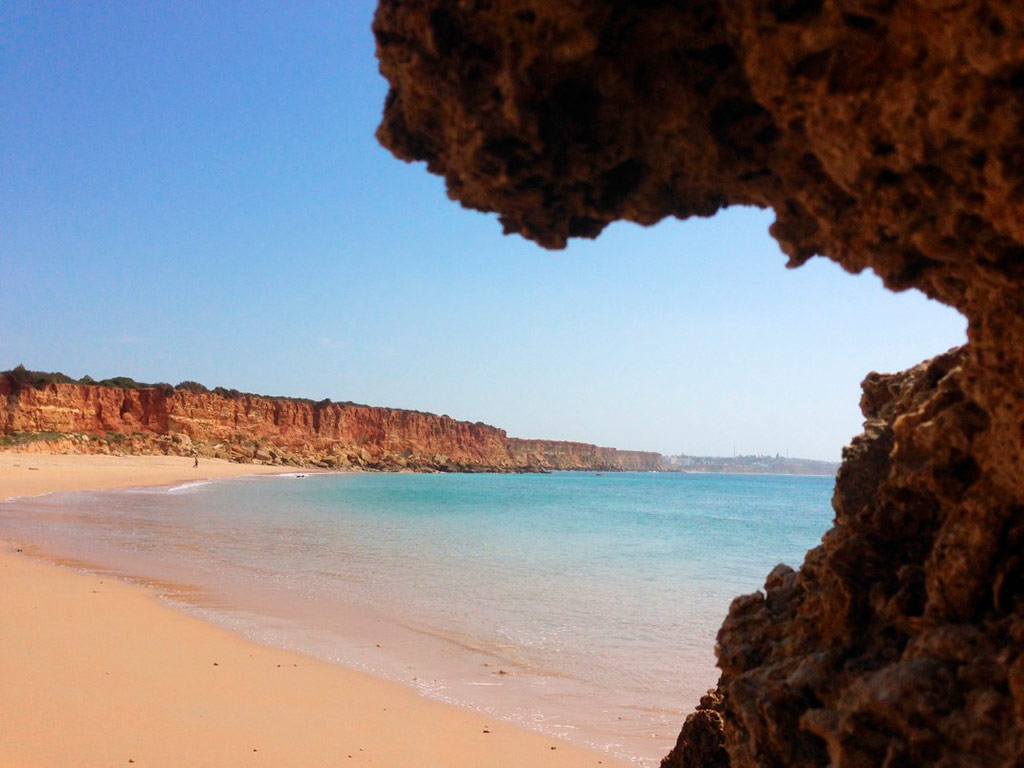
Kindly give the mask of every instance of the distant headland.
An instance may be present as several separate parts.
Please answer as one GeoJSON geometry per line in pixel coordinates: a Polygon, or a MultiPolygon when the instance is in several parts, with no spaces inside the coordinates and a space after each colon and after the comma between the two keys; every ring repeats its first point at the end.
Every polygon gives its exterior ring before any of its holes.
{"type": "Polygon", "coordinates": [[[767,474],[835,476],[840,463],[809,459],[794,458],[778,455],[744,455],[729,457],[692,456],[682,454],[663,457],[663,471],[719,473],[767,474]]]}

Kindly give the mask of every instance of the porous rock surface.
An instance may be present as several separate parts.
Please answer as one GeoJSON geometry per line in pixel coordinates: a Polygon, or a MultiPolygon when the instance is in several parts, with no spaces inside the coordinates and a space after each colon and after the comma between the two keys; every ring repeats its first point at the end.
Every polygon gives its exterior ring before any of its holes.
{"type": "Polygon", "coordinates": [[[592,237],[617,218],[648,224],[667,216],[707,216],[726,205],[771,206],[777,217],[771,231],[795,267],[820,254],[855,272],[870,267],[893,290],[915,288],[961,311],[969,319],[968,344],[899,375],[870,374],[864,383],[865,430],[846,450],[834,494],[835,526],[796,572],[780,566],[769,575],[764,592],[735,599],[719,636],[720,686],[688,722],[665,766],[721,766],[723,744],[731,766],[1024,766],[1024,5],[1016,0],[634,0],[381,0],[374,25],[381,70],[391,85],[378,138],[403,160],[423,160],[447,181],[450,196],[469,207],[498,212],[505,229],[557,248],[574,236],[592,237]]]}

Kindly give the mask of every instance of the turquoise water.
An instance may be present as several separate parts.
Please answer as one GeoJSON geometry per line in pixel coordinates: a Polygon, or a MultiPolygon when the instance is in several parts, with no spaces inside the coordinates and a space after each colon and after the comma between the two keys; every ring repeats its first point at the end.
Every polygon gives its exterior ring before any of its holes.
{"type": "Polygon", "coordinates": [[[0,506],[0,534],[33,543],[44,551],[138,578],[176,582],[198,588],[171,595],[180,605],[260,641],[295,648],[413,685],[426,695],[470,706],[650,764],[669,749],[688,710],[715,680],[714,636],[734,596],[756,590],[779,561],[797,566],[830,524],[833,478],[639,473],[557,473],[550,475],[344,474],[248,478],[159,489],[53,495],[0,506]]]}

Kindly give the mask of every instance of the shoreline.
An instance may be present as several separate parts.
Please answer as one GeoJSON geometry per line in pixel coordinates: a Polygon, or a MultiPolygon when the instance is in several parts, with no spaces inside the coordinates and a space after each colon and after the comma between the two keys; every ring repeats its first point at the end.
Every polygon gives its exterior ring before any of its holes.
{"type": "Polygon", "coordinates": [[[198,468],[193,468],[193,459],[189,457],[136,455],[60,454],[0,451],[0,502],[13,498],[36,496],[55,492],[107,490],[177,484],[192,481],[203,481],[253,475],[303,473],[322,471],[297,467],[242,464],[219,459],[202,458],[198,468]]]}
{"type": "MultiPolygon", "coordinates": [[[[627,765],[607,754],[589,750],[469,710],[425,699],[407,686],[312,657],[259,644],[160,602],[157,589],[104,575],[79,572],[42,557],[0,546],[0,576],[5,596],[5,620],[0,625],[0,695],[17,704],[0,714],[0,766],[134,764],[145,765],[367,765],[403,767],[412,763],[451,767],[546,765],[555,768],[627,765]]],[[[71,456],[0,453],[0,500],[63,491],[137,487],[258,474],[283,474],[306,470],[203,460],[195,471],[190,458],[134,456],[71,456]]]]}

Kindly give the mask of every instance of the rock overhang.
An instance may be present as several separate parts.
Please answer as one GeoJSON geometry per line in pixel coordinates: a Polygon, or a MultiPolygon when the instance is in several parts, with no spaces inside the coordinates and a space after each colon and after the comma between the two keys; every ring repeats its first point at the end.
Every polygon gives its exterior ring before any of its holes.
{"type": "Polygon", "coordinates": [[[1024,750],[1024,605],[1024,236],[1024,6],[1014,2],[923,2],[883,0],[723,0],[698,3],[524,0],[381,0],[374,25],[382,74],[392,83],[378,138],[403,160],[425,160],[430,171],[445,176],[450,196],[468,207],[497,212],[504,228],[551,248],[563,247],[569,237],[594,237],[614,219],[650,224],[669,216],[707,216],[728,205],[770,206],[777,215],[771,230],[794,267],[819,254],[855,272],[871,268],[893,290],[916,289],[961,311],[969,320],[969,344],[901,374],[869,376],[864,385],[865,432],[848,447],[835,494],[836,526],[797,572],[773,580],[768,596],[736,602],[720,636],[721,685],[700,715],[701,738],[682,737],[672,765],[712,759],[705,725],[719,721],[732,765],[837,765],[902,761],[965,765],[1010,765],[1024,750]]]}

